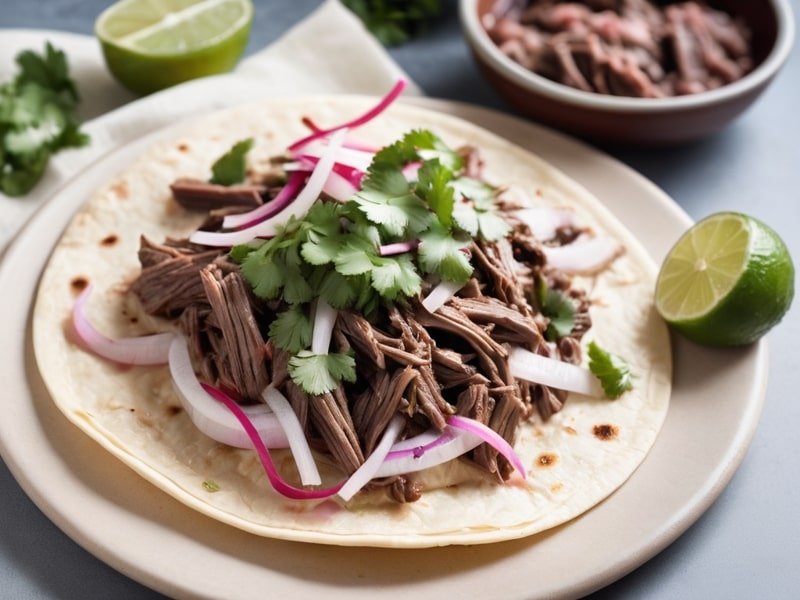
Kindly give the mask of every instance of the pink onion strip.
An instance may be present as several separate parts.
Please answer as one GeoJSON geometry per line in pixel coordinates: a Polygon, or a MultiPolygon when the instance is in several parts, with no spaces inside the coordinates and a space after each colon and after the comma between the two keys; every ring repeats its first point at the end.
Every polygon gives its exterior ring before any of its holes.
{"type": "Polygon", "coordinates": [[[583,241],[576,241],[567,245],[556,247],[542,246],[548,265],[570,274],[590,275],[601,271],[607,267],[619,256],[625,251],[618,241],[608,237],[598,237],[583,241]]]}
{"type": "Polygon", "coordinates": [[[322,499],[331,497],[341,489],[341,484],[328,488],[310,490],[294,487],[283,479],[274,464],[267,448],[264,444],[255,427],[241,407],[225,393],[218,389],[206,384],[201,384],[204,390],[216,400],[227,408],[238,421],[250,439],[271,484],[276,491],[282,495],[291,499],[302,500],[322,499]]]}
{"type": "MultiPolygon", "coordinates": [[[[374,153],[380,151],[379,147],[371,145],[352,136],[348,136],[344,143],[344,147],[374,153]]],[[[301,122],[313,132],[317,133],[323,130],[309,117],[303,117],[301,122]]]]}
{"type": "MultiPolygon", "coordinates": [[[[373,153],[350,149],[342,147],[336,152],[335,161],[337,164],[346,166],[357,169],[361,171],[366,171],[369,167],[374,157],[373,153]]],[[[315,142],[304,148],[302,152],[295,155],[295,159],[302,160],[318,159],[324,154],[327,149],[327,145],[320,142],[315,142]]]]}
{"type": "Polygon", "coordinates": [[[344,501],[348,501],[370,481],[374,478],[384,461],[392,446],[396,441],[405,424],[405,418],[395,414],[387,427],[379,443],[367,459],[351,476],[340,489],[338,494],[344,501]]]}
{"type": "Polygon", "coordinates": [[[400,79],[393,87],[390,91],[379,103],[362,115],[350,121],[332,128],[318,130],[305,137],[298,140],[288,147],[289,151],[293,152],[313,141],[331,134],[345,128],[350,129],[354,129],[372,120],[389,107],[405,88],[407,84],[405,80],[400,79]]]}
{"type": "Polygon", "coordinates": [[[257,237],[273,237],[277,232],[277,228],[283,225],[292,217],[300,217],[306,214],[314,202],[318,199],[324,185],[333,168],[335,154],[341,146],[346,130],[342,129],[333,135],[323,157],[318,161],[305,186],[299,193],[294,201],[277,214],[253,226],[233,232],[223,233],[203,231],[197,231],[190,236],[190,242],[208,246],[229,247],[247,242],[257,237]]]}
{"type": "Polygon", "coordinates": [[[273,386],[268,386],[262,393],[262,397],[272,411],[283,430],[287,438],[301,481],[303,485],[321,485],[321,478],[302,427],[294,410],[285,396],[273,386]]]}
{"type": "Polygon", "coordinates": [[[484,442],[481,436],[447,427],[435,446],[415,456],[413,451],[409,454],[403,453],[394,455],[391,460],[387,458],[374,477],[387,477],[396,475],[416,472],[443,464],[455,459],[472,450],[484,442]]]}
{"type": "Polygon", "coordinates": [[[312,168],[307,171],[294,171],[289,174],[286,184],[272,200],[253,210],[243,213],[229,215],[224,217],[222,227],[228,229],[240,228],[245,229],[261,222],[279,213],[294,199],[312,168]]]}
{"type": "Polygon", "coordinates": [[[534,236],[540,240],[550,240],[556,237],[558,228],[563,227],[576,225],[574,210],[564,207],[549,207],[539,206],[537,207],[520,209],[512,213],[515,217],[529,227],[534,236]]]}
{"type": "Polygon", "coordinates": [[[339,312],[321,298],[317,298],[314,318],[311,349],[313,354],[327,354],[329,351],[332,332],[339,312]]]}
{"type": "Polygon", "coordinates": [[[355,195],[358,189],[352,185],[348,179],[342,176],[334,170],[330,174],[323,187],[322,191],[333,199],[339,202],[346,202],[355,195]]]}
{"type": "MultiPolygon", "coordinates": [[[[365,173],[359,169],[338,163],[334,163],[333,171],[349,181],[352,186],[358,189],[361,189],[361,182],[365,173]]],[[[303,156],[298,161],[290,163],[285,163],[282,167],[287,171],[312,171],[319,159],[309,156],[303,156]]]]}
{"type": "Polygon", "coordinates": [[[418,177],[418,172],[423,163],[416,161],[407,164],[402,170],[402,173],[406,179],[410,182],[417,181],[418,177]]]}
{"type": "Polygon", "coordinates": [[[515,378],[556,388],[595,397],[603,397],[603,392],[598,379],[587,369],[555,359],[542,356],[519,347],[512,347],[508,360],[511,373],[515,378]]]}
{"type": "Polygon", "coordinates": [[[121,364],[132,365],[159,365],[167,363],[170,344],[174,336],[170,333],[166,333],[137,337],[112,339],[105,336],[95,329],[88,319],[85,313],[85,306],[94,286],[89,284],[76,300],[72,312],[72,322],[75,333],[86,346],[90,350],[95,354],[104,358],[121,364]]]}
{"type": "Polygon", "coordinates": [[[451,298],[463,287],[464,283],[446,282],[441,282],[422,300],[422,305],[429,313],[433,314],[451,298]]]}
{"type": "Polygon", "coordinates": [[[417,249],[419,245],[419,240],[411,240],[413,241],[400,242],[383,245],[380,246],[379,250],[380,256],[391,256],[413,251],[417,249]]]}
{"type": "MultiPolygon", "coordinates": [[[[182,336],[175,336],[169,348],[169,368],[173,385],[187,414],[199,431],[218,442],[234,447],[249,449],[252,445],[246,433],[237,422],[235,418],[204,391],[194,372],[190,357],[186,338],[182,336]]],[[[268,446],[274,448],[286,448],[288,444],[287,436],[276,417],[265,404],[253,405],[243,409],[255,427],[261,439],[268,446]]]]}
{"type": "Polygon", "coordinates": [[[507,459],[510,464],[519,472],[523,479],[527,479],[527,471],[519,457],[508,442],[501,436],[491,428],[476,420],[456,415],[452,415],[446,419],[449,426],[481,437],[483,441],[487,443],[507,459]]]}

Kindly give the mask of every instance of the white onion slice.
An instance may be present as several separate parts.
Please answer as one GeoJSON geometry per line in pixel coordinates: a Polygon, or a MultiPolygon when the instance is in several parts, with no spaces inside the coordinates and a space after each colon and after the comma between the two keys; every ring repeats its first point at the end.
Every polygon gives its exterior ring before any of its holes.
{"type": "Polygon", "coordinates": [[[518,219],[528,226],[535,237],[540,240],[549,240],[555,238],[558,228],[567,226],[571,226],[576,224],[574,211],[565,207],[547,207],[539,206],[532,208],[527,208],[515,211],[513,215],[518,219]]]}
{"type": "Polygon", "coordinates": [[[268,386],[262,393],[262,397],[277,419],[287,437],[288,443],[294,458],[301,481],[303,485],[321,485],[321,478],[301,425],[294,410],[284,395],[272,386],[268,386]]]}
{"type": "Polygon", "coordinates": [[[88,319],[85,313],[85,306],[94,286],[88,285],[76,300],[72,312],[72,323],[75,332],[81,340],[94,354],[115,362],[128,365],[159,365],[167,363],[170,344],[174,336],[170,333],[166,333],[137,337],[112,339],[105,336],[95,329],[88,319]]]}
{"type": "Polygon", "coordinates": [[[623,253],[624,249],[618,241],[608,237],[596,237],[583,241],[577,241],[570,244],[558,247],[542,247],[548,265],[570,274],[578,274],[587,275],[596,273],[604,269],[623,253]]]}
{"type": "Polygon", "coordinates": [[[390,453],[417,448],[425,446],[438,439],[443,434],[434,427],[431,428],[416,436],[402,440],[393,445],[390,451],[390,453]]]}
{"type": "Polygon", "coordinates": [[[412,454],[390,460],[386,460],[377,472],[373,474],[374,478],[391,476],[416,472],[439,465],[457,458],[477,447],[484,441],[481,437],[472,433],[448,428],[441,435],[446,435],[452,438],[440,444],[417,457],[412,454]]]}
{"type": "Polygon", "coordinates": [[[430,292],[422,302],[423,307],[430,313],[433,314],[460,290],[464,284],[452,282],[441,282],[430,292]]]}
{"type": "Polygon", "coordinates": [[[340,202],[347,202],[358,190],[344,177],[333,170],[326,181],[322,191],[332,198],[340,202]]]}
{"type": "Polygon", "coordinates": [[[556,388],[579,393],[589,396],[602,397],[603,393],[598,379],[587,369],[555,359],[542,356],[519,347],[513,347],[509,356],[509,366],[511,373],[515,378],[556,388]]]}
{"type": "MultiPolygon", "coordinates": [[[[361,171],[366,171],[370,165],[374,157],[374,153],[344,147],[340,147],[336,152],[335,157],[335,162],[339,164],[355,168],[361,171]]],[[[317,141],[306,146],[299,152],[295,154],[295,157],[301,159],[306,156],[320,158],[325,155],[329,147],[327,144],[317,141]]]]}
{"type": "Polygon", "coordinates": [[[327,354],[329,351],[332,332],[339,312],[321,298],[317,298],[313,329],[311,349],[313,354],[327,354]]]}
{"type": "Polygon", "coordinates": [[[348,501],[371,480],[376,477],[376,473],[380,470],[388,453],[402,431],[405,421],[403,417],[396,415],[391,420],[379,443],[367,459],[351,476],[337,493],[344,501],[348,501]]]}
{"type": "MultiPolygon", "coordinates": [[[[203,390],[194,372],[190,357],[186,338],[182,336],[174,336],[169,348],[169,367],[173,385],[181,400],[184,408],[194,424],[201,432],[218,442],[239,448],[250,449],[252,444],[248,436],[235,416],[203,390]]],[[[267,448],[288,448],[288,441],[283,429],[275,416],[266,405],[255,405],[242,408],[252,422],[267,448]]]]}
{"type": "Polygon", "coordinates": [[[238,231],[225,233],[197,231],[190,236],[190,242],[208,246],[228,247],[248,242],[257,237],[273,237],[277,232],[277,227],[285,224],[291,216],[300,217],[306,214],[312,205],[319,197],[324,185],[332,171],[334,164],[335,153],[340,148],[346,134],[347,130],[343,129],[334,133],[326,150],[314,168],[304,188],[300,191],[295,200],[279,213],[253,226],[238,231]]]}

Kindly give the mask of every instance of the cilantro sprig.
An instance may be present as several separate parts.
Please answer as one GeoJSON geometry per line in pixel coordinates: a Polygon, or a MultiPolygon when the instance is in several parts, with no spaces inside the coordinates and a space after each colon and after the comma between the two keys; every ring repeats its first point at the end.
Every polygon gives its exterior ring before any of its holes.
{"type": "MultiPolygon", "coordinates": [[[[475,235],[491,241],[509,233],[504,220],[494,212],[494,199],[499,190],[489,185],[463,176],[464,160],[430,131],[416,130],[376,154],[358,192],[346,203],[327,202],[319,198],[304,217],[290,219],[272,239],[232,248],[231,257],[241,264],[241,271],[257,296],[265,300],[280,300],[283,307],[269,327],[269,338],[275,345],[290,353],[289,375],[307,393],[316,395],[332,390],[341,382],[355,379],[355,363],[351,354],[313,354],[308,349],[312,339],[311,302],[318,297],[338,310],[353,309],[369,316],[379,307],[419,295],[425,275],[444,281],[466,282],[474,271],[466,251],[475,235]],[[394,256],[381,256],[381,244],[418,239],[418,249],[394,256]],[[410,163],[419,163],[417,181],[409,181],[402,170],[410,163]],[[474,227],[463,226],[468,220],[474,227]]],[[[242,145],[241,158],[248,149],[242,145]]]]}
{"type": "Polygon", "coordinates": [[[544,335],[548,341],[555,341],[570,334],[574,327],[576,310],[574,302],[563,292],[548,287],[547,283],[542,278],[537,285],[536,290],[539,309],[543,315],[549,318],[549,323],[544,335]]]}
{"type": "Polygon", "coordinates": [[[244,181],[246,176],[246,154],[252,147],[254,142],[253,138],[247,138],[236,143],[212,165],[212,176],[209,183],[226,186],[230,186],[244,181]]]}
{"type": "Polygon", "coordinates": [[[51,155],[65,148],[83,146],[89,142],[89,138],[79,130],[79,124],[74,111],[79,100],[76,85],[70,77],[66,55],[48,42],[42,55],[28,49],[15,57],[19,70],[13,81],[0,85],[0,192],[10,196],[22,196],[28,193],[42,177],[51,155]]]}
{"type": "Polygon", "coordinates": [[[622,358],[603,349],[593,341],[588,345],[588,354],[590,359],[589,366],[592,373],[599,379],[605,395],[610,399],[618,398],[627,391],[633,389],[633,376],[628,365],[622,358]]]}

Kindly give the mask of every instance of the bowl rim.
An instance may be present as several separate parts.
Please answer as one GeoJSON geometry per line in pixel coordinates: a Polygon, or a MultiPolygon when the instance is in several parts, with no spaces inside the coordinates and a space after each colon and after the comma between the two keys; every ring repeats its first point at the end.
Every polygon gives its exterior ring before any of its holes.
{"type": "Polygon", "coordinates": [[[583,108],[604,110],[611,112],[657,113],[678,110],[689,110],[727,102],[767,83],[779,70],[787,60],[794,41],[795,29],[793,14],[788,0],[769,0],[776,15],[777,33],[773,48],[767,56],[756,68],[741,79],[716,89],[695,94],[662,98],[640,98],[615,96],[583,91],[555,82],[524,68],[501,52],[496,44],[490,39],[477,14],[477,0],[461,0],[459,6],[462,25],[475,52],[503,76],[527,90],[559,102],[583,108]]]}

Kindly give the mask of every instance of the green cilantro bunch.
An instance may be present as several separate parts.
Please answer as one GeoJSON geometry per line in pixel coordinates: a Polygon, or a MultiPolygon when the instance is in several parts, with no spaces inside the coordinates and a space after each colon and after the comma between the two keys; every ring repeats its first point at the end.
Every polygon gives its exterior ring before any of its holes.
{"type": "Polygon", "coordinates": [[[308,351],[312,336],[311,303],[319,297],[336,309],[353,309],[371,317],[379,307],[420,294],[424,278],[465,283],[474,271],[465,251],[475,236],[492,241],[508,235],[509,225],[493,210],[497,188],[463,175],[464,159],[429,131],[416,130],[377,153],[362,183],[362,189],[344,204],[318,200],[304,217],[291,220],[270,240],[235,247],[230,255],[241,264],[241,272],[259,298],[284,301],[286,307],[270,325],[269,336],[273,344],[292,354],[288,369],[294,381],[309,394],[320,394],[335,388],[340,380],[355,381],[355,361],[351,355],[315,355],[308,351]],[[397,242],[418,242],[416,250],[392,256],[380,256],[380,245],[397,242]],[[407,180],[403,170],[410,164],[419,164],[416,182],[407,180]]]}
{"type": "Polygon", "coordinates": [[[79,130],[79,124],[74,113],[79,97],[74,81],[70,78],[66,54],[47,43],[44,54],[40,55],[33,51],[24,51],[15,58],[20,71],[13,81],[0,85],[0,192],[10,196],[22,196],[29,192],[41,178],[51,155],[64,148],[84,146],[90,139],[79,130]]]}

